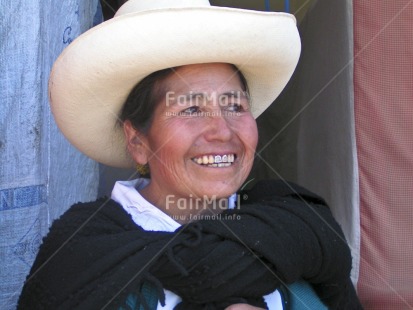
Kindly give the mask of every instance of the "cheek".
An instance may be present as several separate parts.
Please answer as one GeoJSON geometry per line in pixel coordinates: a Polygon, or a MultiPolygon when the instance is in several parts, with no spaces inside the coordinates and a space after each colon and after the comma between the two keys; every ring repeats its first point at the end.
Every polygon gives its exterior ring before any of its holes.
{"type": "Polygon", "coordinates": [[[152,140],[151,149],[154,153],[153,160],[156,161],[161,170],[165,170],[170,173],[174,173],[178,172],[179,168],[184,164],[186,158],[190,143],[188,140],[188,136],[177,130],[166,130],[166,129],[162,131],[163,134],[159,135],[156,139],[152,140]],[[174,134],[167,134],[172,133],[174,134]]]}
{"type": "Polygon", "coordinates": [[[258,142],[258,132],[257,125],[255,119],[250,119],[250,120],[243,122],[242,126],[240,126],[241,134],[240,136],[245,148],[248,153],[255,153],[258,142]]]}

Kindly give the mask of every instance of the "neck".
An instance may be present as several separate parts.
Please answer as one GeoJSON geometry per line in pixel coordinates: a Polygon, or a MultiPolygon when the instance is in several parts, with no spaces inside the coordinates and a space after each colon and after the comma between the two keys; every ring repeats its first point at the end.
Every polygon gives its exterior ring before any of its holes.
{"type": "Polygon", "coordinates": [[[168,195],[164,197],[157,197],[151,194],[151,192],[147,187],[141,190],[140,189],[140,194],[149,202],[168,215],[178,223],[183,224],[221,213],[224,210],[228,209],[228,198],[221,198],[215,199],[207,197],[184,197],[177,198],[175,195],[168,195]]]}

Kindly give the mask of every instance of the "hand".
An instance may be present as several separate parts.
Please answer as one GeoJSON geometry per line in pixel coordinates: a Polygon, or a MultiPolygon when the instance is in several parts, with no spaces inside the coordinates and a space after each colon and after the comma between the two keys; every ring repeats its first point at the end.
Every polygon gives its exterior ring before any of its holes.
{"type": "Polygon", "coordinates": [[[238,304],[234,304],[224,309],[227,310],[266,310],[263,308],[261,308],[249,305],[250,304],[244,304],[240,303],[238,304]]]}

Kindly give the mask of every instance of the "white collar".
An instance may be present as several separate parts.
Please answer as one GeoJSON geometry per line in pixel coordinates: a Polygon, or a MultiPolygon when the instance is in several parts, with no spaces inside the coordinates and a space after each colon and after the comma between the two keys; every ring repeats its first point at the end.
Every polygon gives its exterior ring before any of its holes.
{"type": "Polygon", "coordinates": [[[141,190],[149,184],[149,179],[140,178],[138,179],[127,181],[117,181],[114,186],[111,197],[115,201],[122,205],[126,212],[130,214],[135,223],[147,231],[166,231],[170,232],[174,231],[181,226],[181,225],[166,214],[143,198],[139,192],[141,190]]]}
{"type": "MultiPolygon", "coordinates": [[[[114,186],[111,196],[112,199],[122,205],[126,212],[131,215],[135,223],[148,231],[166,231],[170,232],[174,231],[182,225],[179,223],[143,198],[139,192],[141,190],[149,184],[150,180],[143,178],[127,181],[117,181],[114,186]]],[[[229,208],[234,208],[236,203],[236,194],[234,194],[229,197],[229,208]]]]}

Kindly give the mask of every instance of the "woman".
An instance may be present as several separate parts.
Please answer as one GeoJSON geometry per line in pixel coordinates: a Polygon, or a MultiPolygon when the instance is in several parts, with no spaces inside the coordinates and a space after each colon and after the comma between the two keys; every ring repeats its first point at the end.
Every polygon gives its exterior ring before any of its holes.
{"type": "Polygon", "coordinates": [[[237,191],[248,175],[252,165],[258,138],[256,123],[250,111],[248,95],[235,68],[227,64],[215,63],[182,66],[173,70],[166,70],[166,77],[157,79],[154,86],[157,90],[157,96],[162,100],[154,100],[154,111],[149,124],[145,125],[139,112],[133,111],[136,106],[135,97],[126,103],[125,110],[131,110],[138,120],[130,120],[130,116],[122,116],[129,153],[137,164],[145,165],[149,163],[151,179],[148,185],[140,191],[147,200],[169,216],[181,223],[189,222],[191,216],[204,212],[208,214],[222,212],[222,208],[215,208],[211,204],[218,206],[220,198],[225,200],[237,191]],[[191,201],[194,208],[189,208],[191,201]],[[178,207],[179,202],[184,205],[178,207]]]}
{"type": "Polygon", "coordinates": [[[322,199],[297,186],[274,181],[261,183],[251,191],[235,194],[245,181],[251,169],[258,137],[255,119],[278,95],[289,79],[298,60],[299,40],[294,20],[290,15],[210,7],[206,1],[197,0],[177,1],[145,1],[130,0],[122,7],[113,20],[91,30],[72,43],[56,61],[50,80],[50,97],[54,115],[59,126],[68,139],[84,153],[101,162],[116,166],[149,166],[150,178],[116,183],[111,198],[73,206],[53,225],[43,244],[19,300],[20,309],[233,309],[282,309],[294,304],[295,293],[288,293],[290,283],[300,284],[302,279],[311,284],[319,297],[306,284],[300,287],[309,293],[297,297],[312,300],[304,306],[322,310],[325,304],[334,309],[356,309],[360,306],[349,278],[351,256],[340,229],[322,199]],[[259,44],[248,47],[253,38],[259,44]]]}

